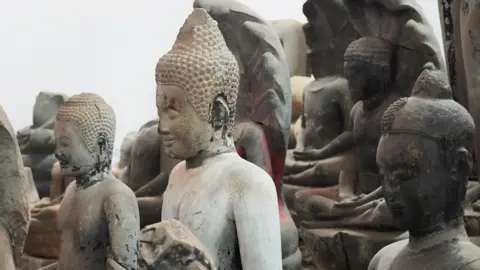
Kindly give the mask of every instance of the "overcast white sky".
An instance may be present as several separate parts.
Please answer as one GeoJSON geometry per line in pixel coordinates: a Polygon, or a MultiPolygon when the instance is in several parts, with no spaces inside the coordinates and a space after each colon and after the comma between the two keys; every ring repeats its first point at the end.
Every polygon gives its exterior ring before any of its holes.
{"type": "MultiPolygon", "coordinates": [[[[115,109],[117,117],[117,135],[116,142],[117,148],[125,134],[131,130],[137,130],[142,124],[156,116],[155,97],[154,66],[159,57],[170,49],[179,29],[190,12],[193,0],[142,0],[136,1],[114,0],[72,0],[68,1],[56,0],[0,0],[0,102],[6,111],[15,129],[30,125],[32,120],[32,109],[37,93],[41,90],[66,93],[70,95],[82,92],[94,92],[100,94],[115,109]]],[[[306,21],[302,13],[303,0],[242,0],[267,20],[292,18],[304,22],[306,21]]],[[[437,0],[419,0],[434,26],[436,34],[440,38],[437,0]]]]}

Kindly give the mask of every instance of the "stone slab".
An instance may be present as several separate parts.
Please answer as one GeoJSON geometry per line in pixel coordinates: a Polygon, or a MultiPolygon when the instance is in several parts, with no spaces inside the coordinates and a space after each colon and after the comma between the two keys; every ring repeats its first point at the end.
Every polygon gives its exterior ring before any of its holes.
{"type": "Polygon", "coordinates": [[[327,270],[363,270],[367,269],[369,262],[380,249],[389,244],[409,237],[407,232],[380,232],[364,230],[342,229],[310,229],[300,228],[299,234],[303,241],[305,246],[305,251],[309,253],[316,269],[327,270]]]}

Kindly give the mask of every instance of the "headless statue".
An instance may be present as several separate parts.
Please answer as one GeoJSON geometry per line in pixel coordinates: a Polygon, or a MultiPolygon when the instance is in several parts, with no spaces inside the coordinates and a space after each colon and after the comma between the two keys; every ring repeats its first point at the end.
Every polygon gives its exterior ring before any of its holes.
{"type": "Polygon", "coordinates": [[[58,226],[61,232],[61,249],[58,262],[45,267],[44,269],[89,269],[93,270],[116,269],[137,269],[138,241],[140,227],[139,220],[139,212],[134,193],[124,184],[113,176],[111,169],[111,162],[115,136],[116,120],[114,111],[102,98],[95,94],[83,93],[71,97],[60,109],[57,114],[54,128],[56,141],[56,147],[55,154],[60,163],[62,176],[74,179],[65,192],[58,215],[58,226]]]}
{"type": "Polygon", "coordinates": [[[3,270],[15,270],[19,267],[27,234],[29,229],[30,215],[28,205],[28,193],[27,191],[28,183],[24,173],[24,168],[20,151],[13,129],[9,120],[1,105],[0,108],[0,198],[1,202],[0,213],[0,268],[3,270]]]}
{"type": "MultiPolygon", "coordinates": [[[[350,128],[350,112],[352,108],[352,103],[347,80],[341,77],[335,76],[330,76],[315,80],[305,87],[303,99],[304,100],[301,118],[301,128],[300,137],[296,141],[302,142],[297,146],[297,150],[306,149],[320,149],[324,147],[350,128]]],[[[293,151],[288,152],[287,157],[285,183],[300,186],[307,187],[330,186],[338,184],[338,178],[344,162],[352,159],[352,152],[341,153],[332,157],[319,161],[298,161],[293,158],[293,151]]]]}
{"type": "MultiPolygon", "coordinates": [[[[351,43],[345,53],[345,73],[347,78],[352,100],[356,103],[353,107],[350,114],[350,128],[326,145],[320,149],[298,151],[294,153],[295,159],[320,160],[353,151],[354,157],[343,162],[339,178],[338,196],[340,200],[350,199],[362,193],[368,193],[375,190],[380,184],[381,180],[375,158],[376,149],[380,135],[380,119],[387,107],[402,95],[398,93],[389,91],[389,86],[392,82],[392,73],[390,67],[390,63],[394,46],[389,42],[373,37],[364,37],[351,43]]],[[[311,219],[320,212],[330,212],[333,203],[337,198],[323,198],[324,189],[311,189],[297,193],[297,211],[305,219],[311,219]]]]}
{"type": "Polygon", "coordinates": [[[378,163],[384,174],[383,191],[386,203],[395,220],[409,231],[409,239],[396,242],[385,247],[377,253],[370,263],[368,270],[432,269],[447,270],[453,269],[474,270],[480,269],[480,248],[470,242],[466,232],[463,217],[463,205],[465,198],[467,182],[471,171],[472,159],[469,149],[474,139],[475,126],[472,118],[464,107],[449,98],[436,99],[413,95],[409,98],[403,98],[395,102],[384,114],[381,125],[382,133],[377,152],[378,163]]]}
{"type": "Polygon", "coordinates": [[[162,213],[162,220],[177,219],[187,227],[204,245],[213,257],[213,264],[218,269],[267,269],[278,270],[282,269],[282,260],[280,222],[276,190],[270,176],[262,169],[243,159],[236,153],[232,135],[240,76],[238,63],[228,48],[215,20],[203,9],[195,8],[183,25],[171,50],[159,59],[156,69],[157,95],[157,105],[159,117],[159,130],[167,153],[173,157],[183,160],[171,172],[167,189],[164,194],[162,213]]]}
{"type": "Polygon", "coordinates": [[[16,136],[22,155],[24,165],[31,168],[33,177],[40,197],[45,197],[49,195],[50,182],[55,173],[52,171],[56,160],[54,156],[55,145],[55,141],[53,129],[56,114],[58,110],[68,98],[67,96],[59,93],[41,92],[37,95],[33,109],[33,124],[18,131],[16,136]]]}

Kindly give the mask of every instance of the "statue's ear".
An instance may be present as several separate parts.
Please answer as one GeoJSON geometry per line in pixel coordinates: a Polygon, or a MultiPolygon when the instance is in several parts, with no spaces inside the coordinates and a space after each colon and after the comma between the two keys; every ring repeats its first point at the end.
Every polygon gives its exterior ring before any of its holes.
{"type": "Polygon", "coordinates": [[[472,156],[468,150],[464,147],[462,147],[455,150],[454,149],[453,155],[451,160],[453,163],[451,167],[451,173],[454,174],[465,174],[466,176],[470,175],[471,172],[473,168],[473,160],[472,156]]]}
{"type": "Polygon", "coordinates": [[[106,153],[107,149],[108,141],[107,135],[106,137],[105,134],[100,134],[97,138],[97,143],[99,147],[100,153],[101,154],[102,154],[106,153]]]}
{"type": "Polygon", "coordinates": [[[212,109],[211,114],[212,120],[212,124],[215,130],[218,130],[222,128],[228,123],[229,117],[230,112],[229,111],[228,104],[225,99],[224,95],[220,94],[215,97],[212,104],[212,109]]]}

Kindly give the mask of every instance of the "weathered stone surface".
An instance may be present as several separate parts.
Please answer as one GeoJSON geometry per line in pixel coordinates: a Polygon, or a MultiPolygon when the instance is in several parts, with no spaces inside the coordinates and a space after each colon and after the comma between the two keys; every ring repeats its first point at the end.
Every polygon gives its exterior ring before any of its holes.
{"type": "Polygon", "coordinates": [[[396,241],[404,239],[408,237],[408,233],[404,232],[383,232],[362,230],[332,229],[317,229],[311,230],[300,228],[299,232],[305,246],[305,251],[311,256],[316,269],[329,270],[363,270],[367,269],[369,262],[378,251],[385,246],[396,241]]]}
{"type": "Polygon", "coordinates": [[[203,245],[188,228],[176,220],[167,220],[146,227],[142,230],[140,238],[140,248],[139,261],[140,269],[148,270],[163,269],[172,269],[207,270],[213,270],[217,269],[213,265],[211,257],[203,245]]]}
{"type": "Polygon", "coordinates": [[[33,203],[39,200],[39,195],[35,185],[31,168],[27,167],[24,167],[24,173],[26,181],[28,200],[29,203],[33,203]]]}

